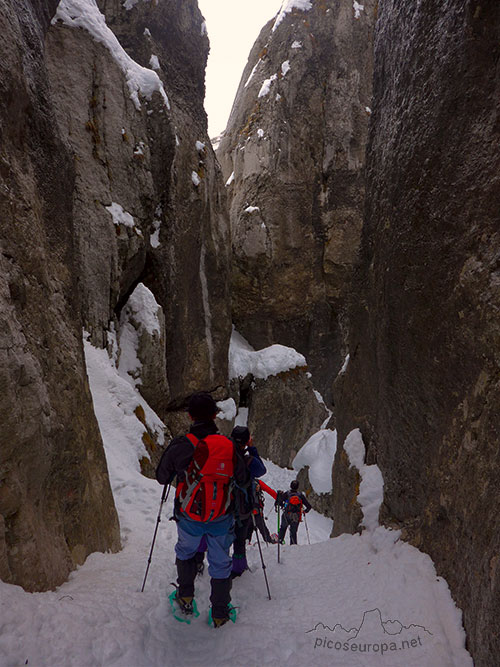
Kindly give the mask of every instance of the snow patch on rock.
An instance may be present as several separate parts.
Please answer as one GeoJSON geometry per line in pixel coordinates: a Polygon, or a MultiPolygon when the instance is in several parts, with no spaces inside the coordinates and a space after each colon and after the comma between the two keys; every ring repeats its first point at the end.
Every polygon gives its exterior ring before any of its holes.
{"type": "Polygon", "coordinates": [[[130,92],[130,96],[137,110],[142,109],[138,94],[141,94],[150,101],[154,92],[160,93],[166,107],[170,110],[170,104],[161,80],[155,71],[141,66],[128,55],[113,32],[106,24],[105,17],[100,11],[95,0],[61,0],[51,24],[61,21],[72,28],[82,28],[87,30],[97,42],[102,43],[109,51],[123,72],[130,92]]]}
{"type": "Polygon", "coordinates": [[[358,497],[358,501],[361,507],[363,514],[363,519],[362,524],[368,531],[373,532],[379,527],[379,515],[380,507],[383,501],[384,493],[383,495],[384,484],[382,474],[378,465],[365,465],[365,456],[366,452],[365,447],[361,433],[359,429],[353,429],[346,438],[344,444],[344,448],[349,458],[350,466],[358,469],[361,479],[358,497]]]}
{"type": "Polygon", "coordinates": [[[293,463],[293,468],[298,472],[307,465],[309,468],[309,480],[316,494],[331,493],[332,489],[332,469],[337,446],[337,432],[329,429],[322,429],[316,433],[304,444],[295,457],[293,463]]]}
{"type": "Polygon", "coordinates": [[[283,20],[285,18],[286,14],[292,12],[293,9],[297,9],[303,11],[307,11],[312,8],[312,4],[311,0],[284,0],[284,1],[280,10],[278,13],[272,29],[272,33],[276,30],[283,20]]]}
{"type": "Polygon", "coordinates": [[[243,378],[249,374],[261,379],[287,371],[297,367],[306,366],[306,361],[303,355],[292,348],[277,344],[268,347],[257,351],[237,332],[233,329],[229,350],[229,378],[243,378]]]}

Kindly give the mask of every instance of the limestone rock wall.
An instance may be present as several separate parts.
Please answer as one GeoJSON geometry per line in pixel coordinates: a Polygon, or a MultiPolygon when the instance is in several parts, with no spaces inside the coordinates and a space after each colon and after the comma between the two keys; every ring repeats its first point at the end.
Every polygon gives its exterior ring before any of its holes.
{"type": "MultiPolygon", "coordinates": [[[[2,302],[0,340],[3,431],[0,453],[0,577],[33,590],[43,590],[65,581],[69,571],[93,550],[119,549],[118,523],[109,484],[102,443],[92,406],[82,349],[82,329],[89,331],[94,345],[111,348],[124,339],[129,326],[137,332],[137,354],[143,391],[164,420],[197,389],[227,392],[227,352],[231,323],[229,311],[229,227],[220,172],[206,132],[206,116],[203,108],[204,72],[209,43],[196,0],[125,3],[119,0],[71,4],[71,12],[65,2],[6,1],[0,10],[2,34],[0,77],[1,158],[0,167],[1,257],[0,298],[2,302]],[[159,308],[159,333],[145,331],[127,305],[140,283],[148,289],[159,308]]],[[[157,444],[147,439],[150,453],[157,454],[157,444]]]]}
{"type": "MultiPolygon", "coordinates": [[[[74,155],[76,180],[73,198],[84,322],[95,344],[105,346],[111,321],[117,326],[122,308],[139,281],[151,289],[165,316],[165,384],[169,392],[163,404],[170,407],[178,405],[193,391],[225,386],[227,374],[227,348],[230,331],[228,271],[230,249],[228,220],[224,210],[219,169],[206,133],[206,117],[203,107],[205,63],[208,51],[208,40],[196,1],[137,2],[128,10],[121,1],[98,1],[108,32],[117,37],[125,57],[132,58],[136,66],[154,69],[166,92],[140,93],[134,102],[121,61],[107,44],[97,40],[90,30],[58,21],[50,30],[47,42],[52,89],[57,104],[58,120],[74,155]]],[[[165,418],[165,405],[159,416],[165,418]]]]}
{"type": "Polygon", "coordinates": [[[343,312],[349,278],[358,247],[364,200],[364,157],[371,102],[372,62],[372,36],[375,2],[368,0],[361,11],[354,9],[351,0],[312,0],[312,8],[306,12],[296,9],[265,25],[249,56],[228,124],[217,151],[227,185],[233,241],[233,320],[240,332],[258,349],[277,342],[293,347],[306,356],[316,385],[329,400],[331,377],[341,365],[343,342],[343,312]]]}
{"type": "Polygon", "coordinates": [[[247,397],[248,409],[248,426],[260,454],[283,467],[291,467],[296,454],[314,432],[319,430],[327,414],[324,406],[319,403],[314,393],[313,387],[305,369],[298,368],[264,379],[256,379],[252,381],[247,397]]]}
{"type": "Polygon", "coordinates": [[[60,584],[74,566],[83,562],[90,551],[119,548],[118,522],[111,494],[102,444],[94,414],[83,361],[81,309],[76,283],[77,266],[73,235],[73,191],[75,176],[73,158],[58,127],[44,60],[44,37],[57,2],[5,1],[0,10],[0,219],[0,410],[2,426],[0,437],[0,578],[32,590],[42,590],[60,584]]]}
{"type": "Polygon", "coordinates": [[[500,430],[499,320],[500,304],[500,186],[500,139],[499,52],[500,8],[499,3],[452,0],[439,4],[385,1],[379,2],[375,57],[374,102],[368,157],[366,216],[350,314],[349,365],[335,386],[339,445],[334,471],[335,532],[355,529],[349,508],[351,496],[341,444],[350,429],[360,426],[367,446],[367,462],[379,464],[386,484],[382,520],[403,527],[403,534],[432,557],[440,574],[445,577],[463,614],[470,650],[477,665],[496,665],[500,651],[498,624],[500,597],[500,507],[498,446],[500,430]]]}

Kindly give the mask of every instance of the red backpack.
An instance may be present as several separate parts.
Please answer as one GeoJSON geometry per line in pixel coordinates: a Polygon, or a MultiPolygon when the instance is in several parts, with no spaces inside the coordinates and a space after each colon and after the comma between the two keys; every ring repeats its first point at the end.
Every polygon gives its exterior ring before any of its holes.
{"type": "Polygon", "coordinates": [[[301,522],[302,510],[303,503],[302,500],[298,494],[294,493],[295,494],[290,495],[287,502],[285,511],[289,522],[296,523],[301,522]]]}
{"type": "Polygon", "coordinates": [[[200,440],[190,432],[187,437],[195,447],[194,454],[185,474],[184,480],[177,485],[176,496],[180,503],[180,511],[185,513],[192,520],[203,522],[214,520],[225,514],[231,501],[231,485],[233,473],[233,457],[234,445],[227,437],[217,434],[209,435],[200,440]]]}

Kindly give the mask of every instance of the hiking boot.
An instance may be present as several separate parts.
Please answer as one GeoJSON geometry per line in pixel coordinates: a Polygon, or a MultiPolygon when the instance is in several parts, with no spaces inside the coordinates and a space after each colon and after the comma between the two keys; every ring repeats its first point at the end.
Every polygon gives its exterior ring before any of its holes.
{"type": "Polygon", "coordinates": [[[214,618],[212,619],[213,621],[214,628],[218,628],[222,626],[227,623],[230,619],[227,617],[223,618],[214,618]]]}
{"type": "Polygon", "coordinates": [[[193,597],[180,597],[176,592],[175,598],[174,598],[178,605],[180,610],[184,615],[188,616],[192,615],[194,610],[193,605],[193,597]]]}

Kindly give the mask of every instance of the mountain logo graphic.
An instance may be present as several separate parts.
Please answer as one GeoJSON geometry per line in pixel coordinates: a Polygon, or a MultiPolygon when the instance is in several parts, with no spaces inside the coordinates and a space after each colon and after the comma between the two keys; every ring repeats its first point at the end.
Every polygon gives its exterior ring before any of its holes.
{"type": "Polygon", "coordinates": [[[424,632],[431,636],[434,634],[422,625],[412,623],[408,625],[404,625],[401,621],[388,619],[384,621],[382,617],[382,612],[378,607],[364,612],[360,625],[349,629],[344,628],[340,623],[335,624],[332,628],[319,621],[312,629],[306,631],[308,633],[327,630],[335,635],[335,639],[348,642],[354,639],[370,637],[397,637],[403,634],[415,632],[424,632]]]}

